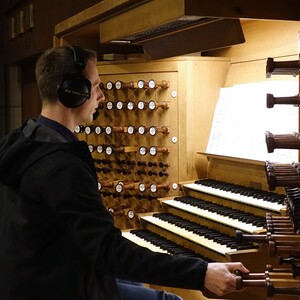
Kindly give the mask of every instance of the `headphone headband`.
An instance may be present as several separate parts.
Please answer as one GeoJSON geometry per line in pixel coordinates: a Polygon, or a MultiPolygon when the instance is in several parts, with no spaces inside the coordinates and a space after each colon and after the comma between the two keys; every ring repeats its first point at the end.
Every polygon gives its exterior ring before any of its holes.
{"type": "Polygon", "coordinates": [[[79,69],[79,70],[83,70],[85,68],[86,64],[84,60],[83,49],[77,46],[71,46],[70,49],[72,50],[73,56],[73,57],[75,64],[79,69]]]}

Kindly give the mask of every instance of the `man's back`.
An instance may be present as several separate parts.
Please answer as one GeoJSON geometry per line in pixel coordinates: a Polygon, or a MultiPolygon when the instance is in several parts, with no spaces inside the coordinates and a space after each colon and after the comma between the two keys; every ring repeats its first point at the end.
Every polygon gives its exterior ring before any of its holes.
{"type": "MultiPolygon", "coordinates": [[[[9,300],[72,299],[99,299],[108,292],[112,299],[117,299],[114,279],[107,276],[99,276],[90,262],[79,249],[72,239],[69,232],[65,232],[66,227],[55,206],[60,204],[54,202],[50,203],[46,199],[55,199],[55,193],[59,194],[65,189],[68,179],[65,175],[74,173],[69,172],[68,166],[82,168],[91,173],[90,178],[95,180],[92,169],[79,158],[85,155],[86,146],[81,143],[63,143],[57,140],[54,134],[51,143],[33,139],[23,139],[21,132],[14,132],[6,142],[1,143],[1,166],[8,166],[16,171],[10,170],[5,175],[2,167],[0,176],[7,185],[0,183],[0,241],[0,292],[2,299],[9,300]],[[53,195],[49,195],[46,185],[53,186],[50,181],[57,171],[65,180],[55,184],[56,189],[52,190],[53,195]],[[13,164],[13,161],[5,161],[4,156],[13,159],[16,153],[19,157],[19,165],[13,164]],[[106,292],[102,285],[110,287],[106,292]]],[[[36,136],[41,136],[35,132],[36,136]]]]}

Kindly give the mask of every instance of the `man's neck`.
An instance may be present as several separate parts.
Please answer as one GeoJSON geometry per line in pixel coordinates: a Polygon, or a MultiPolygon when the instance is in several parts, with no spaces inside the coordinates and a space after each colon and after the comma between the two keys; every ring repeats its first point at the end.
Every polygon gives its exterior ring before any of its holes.
{"type": "Polygon", "coordinates": [[[70,110],[71,109],[64,107],[62,104],[59,103],[51,105],[50,104],[44,105],[41,111],[41,115],[45,117],[55,121],[59,123],[70,130],[72,132],[73,132],[77,124],[75,123],[73,119],[73,115],[70,110]]]}

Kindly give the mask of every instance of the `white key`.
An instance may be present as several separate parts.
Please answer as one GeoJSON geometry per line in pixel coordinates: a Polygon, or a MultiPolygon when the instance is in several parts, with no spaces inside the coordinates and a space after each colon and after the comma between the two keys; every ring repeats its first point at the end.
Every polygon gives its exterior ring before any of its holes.
{"type": "Polygon", "coordinates": [[[224,255],[228,252],[232,252],[238,249],[232,249],[224,245],[222,245],[204,237],[196,234],[183,228],[181,228],[175,225],[162,220],[153,216],[145,216],[141,218],[148,222],[156,225],[184,238],[194,242],[200,245],[210,249],[223,255],[224,255]]]}
{"type": "Polygon", "coordinates": [[[144,247],[148,248],[150,250],[155,252],[168,253],[167,251],[160,248],[161,247],[156,246],[132,233],[128,231],[124,231],[123,233],[122,231],[122,236],[133,242],[138,245],[144,247]]]}
{"type": "Polygon", "coordinates": [[[250,233],[263,230],[264,228],[242,222],[238,220],[212,212],[184,203],[174,200],[164,200],[166,201],[162,201],[168,205],[169,205],[180,209],[197,215],[229,226],[250,233]]]}
{"type": "Polygon", "coordinates": [[[226,198],[233,201],[242,203],[262,208],[267,210],[271,210],[276,212],[280,212],[282,210],[286,208],[285,205],[280,204],[267,201],[261,199],[257,199],[252,197],[242,195],[233,193],[232,192],[220,190],[215,188],[209,187],[199,184],[192,183],[190,184],[184,184],[183,186],[190,189],[220,197],[226,198]]]}

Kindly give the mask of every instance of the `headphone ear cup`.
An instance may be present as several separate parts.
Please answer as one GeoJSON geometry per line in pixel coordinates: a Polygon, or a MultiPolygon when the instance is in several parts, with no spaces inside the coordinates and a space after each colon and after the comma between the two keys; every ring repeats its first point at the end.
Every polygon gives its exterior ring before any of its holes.
{"type": "Polygon", "coordinates": [[[87,78],[80,74],[73,74],[75,75],[66,76],[58,86],[57,94],[59,99],[63,105],[70,108],[74,108],[78,107],[83,104],[86,100],[90,98],[91,88],[91,82],[87,78]]]}

